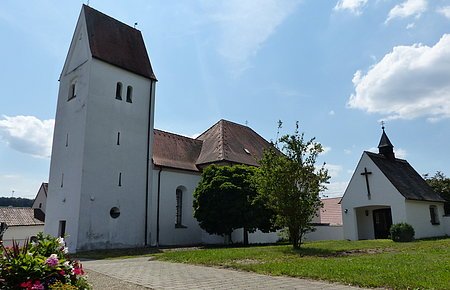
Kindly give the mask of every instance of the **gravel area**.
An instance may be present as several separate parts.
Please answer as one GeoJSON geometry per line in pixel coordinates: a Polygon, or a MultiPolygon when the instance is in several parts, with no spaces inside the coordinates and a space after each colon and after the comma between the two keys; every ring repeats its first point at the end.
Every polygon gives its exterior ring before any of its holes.
{"type": "Polygon", "coordinates": [[[131,290],[141,290],[152,289],[146,287],[131,283],[120,280],[91,270],[84,269],[87,275],[87,279],[90,285],[92,285],[94,290],[101,289],[110,289],[131,290]]]}

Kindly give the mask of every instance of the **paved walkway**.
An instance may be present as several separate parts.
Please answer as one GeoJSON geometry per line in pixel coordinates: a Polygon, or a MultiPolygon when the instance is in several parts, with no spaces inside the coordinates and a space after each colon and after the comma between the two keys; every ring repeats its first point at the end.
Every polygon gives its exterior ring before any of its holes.
{"type": "MultiPolygon", "coordinates": [[[[94,271],[101,274],[123,281],[153,289],[343,289],[362,289],[338,284],[332,284],[324,282],[306,280],[295,278],[269,276],[226,269],[165,262],[152,260],[148,257],[112,260],[100,260],[84,261],[83,266],[90,272],[94,271]]],[[[107,289],[115,289],[108,286],[107,289]]]]}

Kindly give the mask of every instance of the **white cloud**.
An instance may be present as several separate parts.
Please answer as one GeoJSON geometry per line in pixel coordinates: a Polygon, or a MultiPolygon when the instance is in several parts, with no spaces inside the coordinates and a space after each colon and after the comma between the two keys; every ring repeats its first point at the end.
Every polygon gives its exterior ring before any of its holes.
{"type": "Polygon", "coordinates": [[[54,121],[53,119],[47,120],[40,120],[33,116],[15,116],[13,117],[3,116],[3,119],[0,119],[0,139],[4,141],[8,146],[17,151],[37,157],[48,158],[51,154],[52,139],[53,135],[54,121]]]}
{"type": "Polygon", "coordinates": [[[328,111],[330,112],[328,113],[330,116],[334,116],[335,115],[335,111],[334,110],[330,110],[332,111],[328,111]]]}
{"type": "Polygon", "coordinates": [[[343,196],[344,193],[346,188],[347,188],[348,182],[329,182],[331,183],[327,184],[327,190],[325,190],[322,194],[323,196],[330,197],[338,197],[343,196]]]}
{"type": "Polygon", "coordinates": [[[335,178],[339,176],[339,175],[342,171],[342,169],[343,169],[341,165],[327,164],[325,164],[325,167],[328,171],[328,173],[331,178],[335,178]]]}
{"type": "Polygon", "coordinates": [[[409,23],[406,27],[406,29],[411,29],[415,27],[415,23],[409,23]]]}
{"type": "Polygon", "coordinates": [[[442,7],[438,9],[437,8],[437,12],[441,14],[447,18],[450,19],[450,6],[444,6],[446,7],[442,7]]]}
{"type": "Polygon", "coordinates": [[[350,155],[352,152],[352,150],[348,149],[344,149],[344,153],[347,155],[350,155]]]}
{"type": "Polygon", "coordinates": [[[410,46],[398,46],[393,48],[392,52],[385,55],[381,61],[372,66],[366,74],[358,70],[352,79],[356,92],[349,97],[348,107],[364,110],[370,113],[378,113],[384,115],[389,119],[411,119],[419,117],[427,117],[429,121],[435,121],[445,118],[450,118],[450,35],[445,34],[435,45],[431,47],[421,44],[414,44],[410,46]]]}
{"type": "Polygon", "coordinates": [[[247,69],[250,65],[249,59],[256,54],[261,47],[276,30],[279,25],[294,11],[299,2],[298,0],[250,0],[246,1],[236,0],[222,1],[221,4],[215,7],[211,17],[218,24],[221,30],[219,44],[219,52],[232,67],[236,75],[238,75],[247,69]]]}
{"type": "Polygon", "coordinates": [[[427,10],[427,4],[428,6],[427,0],[406,0],[406,1],[393,7],[390,11],[386,20],[385,23],[387,23],[391,20],[395,18],[406,18],[411,16],[415,16],[417,18],[421,16],[421,14],[427,10]]]}
{"type": "Polygon", "coordinates": [[[331,152],[331,147],[325,146],[322,147],[323,150],[321,154],[325,154],[329,152],[330,150],[331,152]]]}
{"type": "Polygon", "coordinates": [[[362,12],[362,10],[367,3],[367,0],[339,0],[335,7],[334,6],[334,10],[338,11],[339,10],[347,10],[356,15],[360,15],[362,12]]]}

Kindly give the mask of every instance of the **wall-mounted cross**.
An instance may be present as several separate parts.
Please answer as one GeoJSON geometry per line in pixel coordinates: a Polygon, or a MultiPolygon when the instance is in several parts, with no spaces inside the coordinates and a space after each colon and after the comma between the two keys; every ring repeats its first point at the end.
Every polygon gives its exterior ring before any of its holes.
{"type": "Polygon", "coordinates": [[[364,170],[365,171],[360,174],[364,176],[365,176],[367,189],[368,196],[370,199],[371,194],[370,191],[369,182],[368,175],[372,174],[372,172],[369,172],[365,166],[364,170]]]}

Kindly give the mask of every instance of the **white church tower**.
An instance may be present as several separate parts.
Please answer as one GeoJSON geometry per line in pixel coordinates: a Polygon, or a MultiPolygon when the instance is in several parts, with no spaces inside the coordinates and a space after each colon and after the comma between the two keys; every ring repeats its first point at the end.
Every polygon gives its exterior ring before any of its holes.
{"type": "Polygon", "coordinates": [[[151,239],[149,220],[151,204],[152,155],[154,108],[156,79],[140,31],[116,20],[88,6],[83,5],[64,66],[61,74],[51,161],[46,215],[45,232],[55,236],[66,235],[70,252],[92,249],[140,246],[148,244],[151,239]]]}

